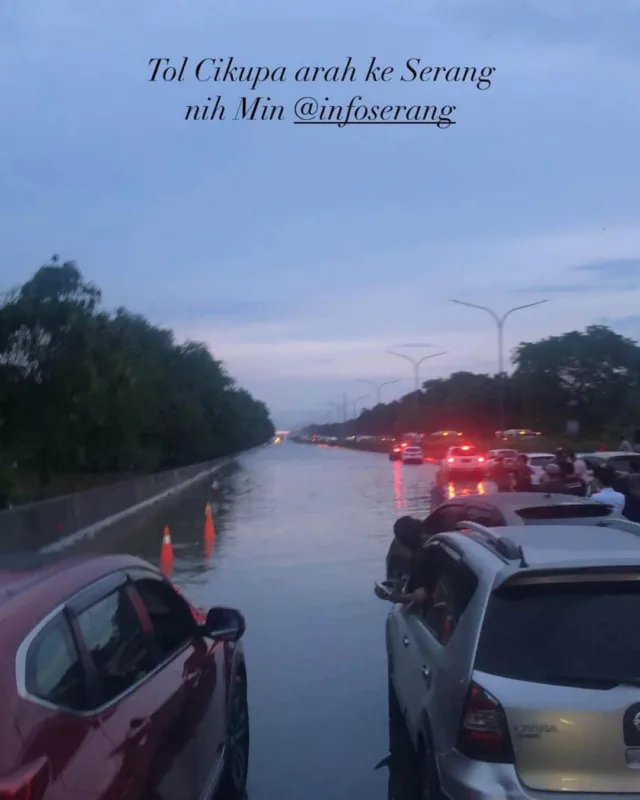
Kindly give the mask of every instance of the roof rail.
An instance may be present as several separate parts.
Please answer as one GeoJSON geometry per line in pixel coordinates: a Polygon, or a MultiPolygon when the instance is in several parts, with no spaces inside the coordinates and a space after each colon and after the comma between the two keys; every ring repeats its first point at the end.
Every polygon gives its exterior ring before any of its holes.
{"type": "Polygon", "coordinates": [[[612,528],[633,534],[640,537],[640,524],[625,519],[615,518],[599,519],[596,525],[600,527],[612,528]]]}
{"type": "Polygon", "coordinates": [[[520,566],[524,568],[528,567],[522,547],[514,543],[509,537],[500,535],[493,530],[481,524],[470,521],[461,521],[455,526],[461,531],[466,531],[472,539],[486,548],[502,559],[506,564],[515,561],[520,561],[520,566]]]}

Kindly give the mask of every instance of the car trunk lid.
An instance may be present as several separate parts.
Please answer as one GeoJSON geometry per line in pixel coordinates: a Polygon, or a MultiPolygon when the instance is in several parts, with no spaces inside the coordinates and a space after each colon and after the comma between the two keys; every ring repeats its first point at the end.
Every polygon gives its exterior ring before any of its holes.
{"type": "Polygon", "coordinates": [[[523,784],[533,790],[593,793],[635,793],[640,785],[640,726],[640,686],[618,685],[613,688],[584,688],[562,685],[546,685],[506,679],[475,671],[474,680],[498,699],[504,711],[514,752],[516,771],[523,784]]]}
{"type": "Polygon", "coordinates": [[[521,782],[532,790],[595,793],[637,793],[640,782],[640,616],[640,582],[637,575],[596,581],[574,579],[570,581],[522,585],[505,585],[491,595],[476,654],[474,680],[498,700],[502,708],[513,746],[515,766],[521,782]]]}

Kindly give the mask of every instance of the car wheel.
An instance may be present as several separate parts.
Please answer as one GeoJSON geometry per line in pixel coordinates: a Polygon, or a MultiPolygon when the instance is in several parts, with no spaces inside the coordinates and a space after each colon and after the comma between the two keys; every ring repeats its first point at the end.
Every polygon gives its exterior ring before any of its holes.
{"type": "Polygon", "coordinates": [[[250,743],[249,710],[246,679],[237,678],[233,696],[231,702],[225,746],[225,761],[224,770],[219,791],[217,795],[218,800],[239,800],[244,797],[248,771],[250,743]]]}
{"type": "Polygon", "coordinates": [[[436,761],[432,745],[428,737],[426,742],[422,742],[419,755],[420,796],[421,800],[441,800],[441,790],[436,761]]]}

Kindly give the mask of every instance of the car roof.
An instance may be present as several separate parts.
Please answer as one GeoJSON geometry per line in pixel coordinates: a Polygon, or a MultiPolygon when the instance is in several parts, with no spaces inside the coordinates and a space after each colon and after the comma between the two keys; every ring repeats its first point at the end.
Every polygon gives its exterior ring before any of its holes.
{"type": "Polygon", "coordinates": [[[547,452],[530,452],[525,454],[530,458],[533,457],[548,457],[555,458],[554,454],[547,452]]]}
{"type": "Polygon", "coordinates": [[[590,457],[597,457],[605,459],[613,457],[627,457],[635,455],[640,455],[633,451],[600,451],[596,452],[586,453],[582,453],[579,455],[590,457]]]}
{"type": "Polygon", "coordinates": [[[138,566],[155,571],[153,566],[135,556],[121,555],[92,555],[71,557],[63,554],[28,553],[3,556],[0,568],[0,625],[13,629],[28,630],[51,611],[86,586],[113,572],[138,566]]]}
{"type": "Polygon", "coordinates": [[[562,505],[575,505],[594,504],[598,501],[578,496],[556,493],[532,492],[496,492],[488,494],[474,494],[457,497],[444,502],[453,503],[475,505],[479,503],[492,505],[496,507],[511,509],[538,507],[562,505]]]}
{"type": "Polygon", "coordinates": [[[640,565],[640,535],[603,525],[559,525],[544,526],[508,526],[495,529],[497,535],[506,536],[522,548],[525,559],[529,568],[630,565],[640,565]]]}

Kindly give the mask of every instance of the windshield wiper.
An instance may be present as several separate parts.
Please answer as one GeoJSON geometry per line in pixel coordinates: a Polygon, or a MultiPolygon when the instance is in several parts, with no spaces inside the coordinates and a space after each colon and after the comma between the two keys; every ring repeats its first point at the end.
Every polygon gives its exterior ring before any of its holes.
{"type": "Polygon", "coordinates": [[[635,686],[640,687],[640,677],[627,678],[610,676],[584,676],[562,675],[549,675],[544,677],[544,682],[556,684],[574,685],[578,687],[588,687],[608,689],[623,685],[635,686]]]}

